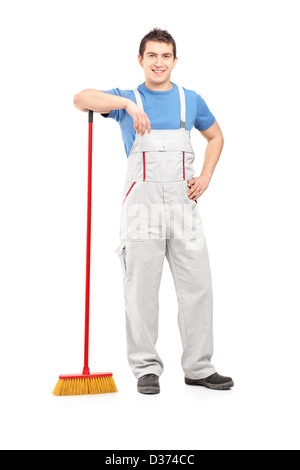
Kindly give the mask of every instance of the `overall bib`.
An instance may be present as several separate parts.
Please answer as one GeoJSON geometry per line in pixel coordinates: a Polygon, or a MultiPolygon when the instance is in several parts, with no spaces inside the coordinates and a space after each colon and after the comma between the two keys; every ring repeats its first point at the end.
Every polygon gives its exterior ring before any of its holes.
{"type": "MultiPolygon", "coordinates": [[[[128,170],[123,192],[123,204],[121,212],[120,235],[121,244],[115,251],[119,255],[123,274],[126,323],[128,362],[137,380],[145,374],[162,375],[164,365],[156,349],[158,334],[159,290],[165,255],[168,261],[174,281],[178,302],[178,321],[183,348],[182,367],[186,377],[192,379],[202,379],[214,374],[216,370],[211,363],[213,352],[213,303],[210,264],[203,229],[196,202],[187,196],[188,188],[187,182],[194,176],[193,162],[194,155],[189,132],[186,127],[184,90],[179,86],[181,114],[178,118],[179,129],[169,130],[153,130],[143,136],[137,133],[128,160],[128,170]]],[[[137,89],[135,93],[137,104],[143,110],[142,99],[137,89]]]]}

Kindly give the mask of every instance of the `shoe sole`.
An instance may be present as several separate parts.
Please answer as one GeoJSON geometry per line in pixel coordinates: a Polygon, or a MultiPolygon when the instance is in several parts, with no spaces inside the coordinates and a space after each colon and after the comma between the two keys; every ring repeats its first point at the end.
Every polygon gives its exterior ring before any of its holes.
{"type": "Polygon", "coordinates": [[[139,393],[144,394],[150,395],[151,394],[159,394],[160,392],[160,388],[148,386],[149,387],[139,387],[137,388],[139,393]]]}
{"type": "Polygon", "coordinates": [[[185,382],[187,385],[202,386],[209,389],[214,390],[218,390],[222,391],[229,390],[234,387],[234,382],[232,381],[222,384],[210,384],[204,381],[198,381],[196,382],[193,380],[185,378],[185,382]]]}

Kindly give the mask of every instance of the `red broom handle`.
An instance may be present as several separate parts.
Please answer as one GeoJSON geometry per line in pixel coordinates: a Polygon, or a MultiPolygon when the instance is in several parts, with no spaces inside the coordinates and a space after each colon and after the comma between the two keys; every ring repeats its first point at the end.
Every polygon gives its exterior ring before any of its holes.
{"type": "Polygon", "coordinates": [[[93,133],[93,111],[89,110],[88,113],[88,182],[87,209],[87,232],[86,255],[86,281],[85,304],[85,330],[84,353],[84,362],[83,375],[90,375],[89,364],[89,320],[90,298],[90,270],[91,248],[91,220],[92,198],[92,155],[93,133]]]}

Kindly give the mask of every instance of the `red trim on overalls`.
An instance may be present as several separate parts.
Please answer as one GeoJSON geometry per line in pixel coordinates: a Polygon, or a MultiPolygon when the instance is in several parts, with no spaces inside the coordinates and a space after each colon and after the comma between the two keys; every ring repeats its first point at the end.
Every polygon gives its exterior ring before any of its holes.
{"type": "Polygon", "coordinates": [[[146,167],[145,156],[145,152],[143,152],[143,181],[145,181],[146,177],[146,167]]]}
{"type": "Polygon", "coordinates": [[[124,199],[123,204],[123,206],[125,202],[127,197],[128,197],[129,194],[133,187],[136,183],[135,181],[131,186],[126,195],[124,199]]]}

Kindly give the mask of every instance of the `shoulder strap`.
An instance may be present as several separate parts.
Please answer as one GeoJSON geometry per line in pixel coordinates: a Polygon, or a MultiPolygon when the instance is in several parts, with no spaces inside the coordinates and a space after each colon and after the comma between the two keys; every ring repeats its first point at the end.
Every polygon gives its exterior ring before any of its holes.
{"type": "Polygon", "coordinates": [[[141,96],[138,90],[139,89],[135,89],[134,92],[136,99],[138,107],[139,107],[144,111],[142,100],[141,96]]]}
{"type": "Polygon", "coordinates": [[[181,112],[181,117],[180,128],[186,128],[186,104],[185,95],[184,91],[182,87],[178,85],[179,92],[180,96],[181,112]]]}

